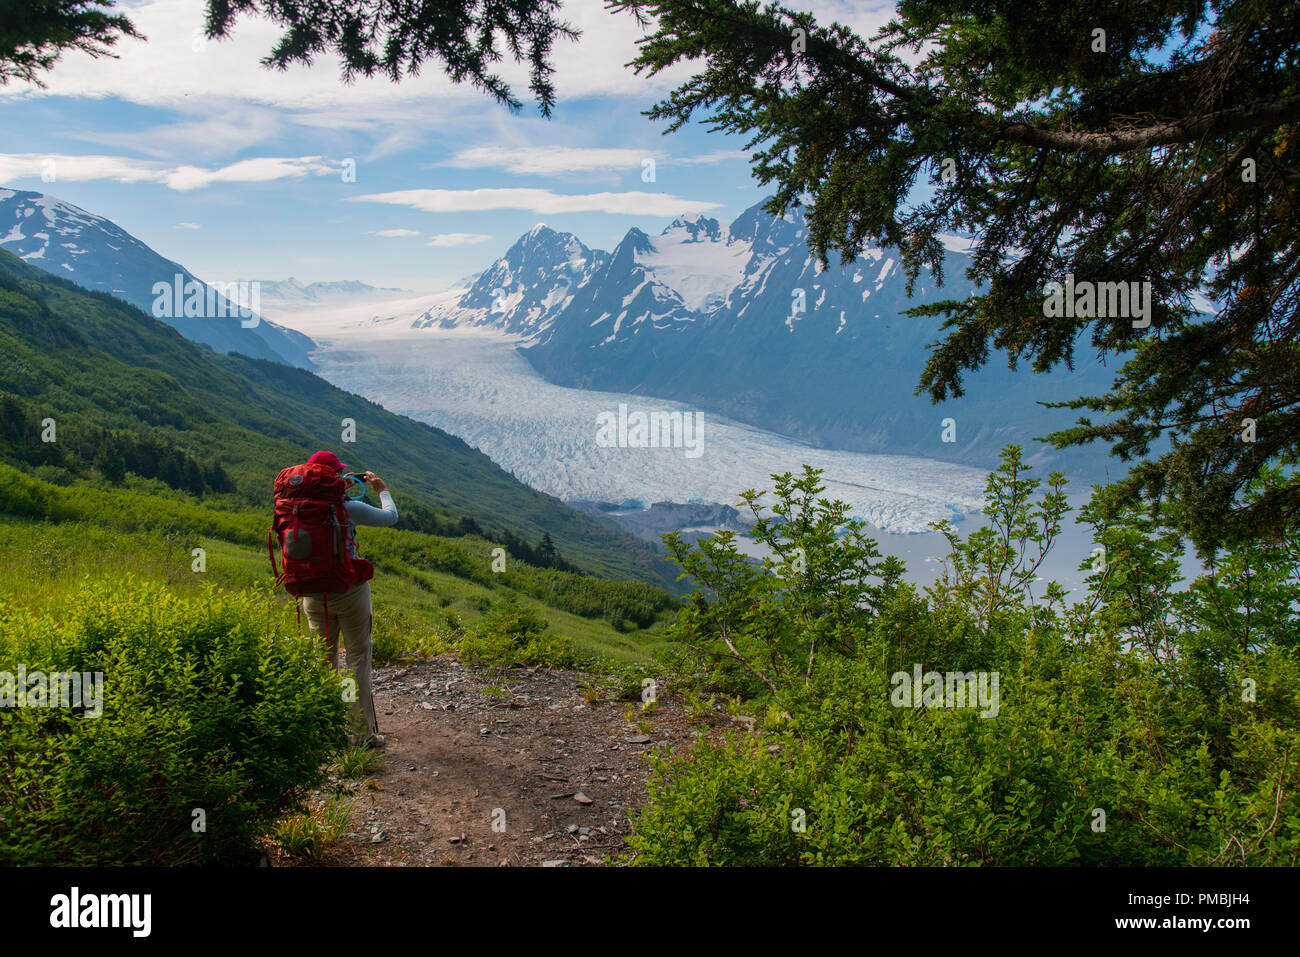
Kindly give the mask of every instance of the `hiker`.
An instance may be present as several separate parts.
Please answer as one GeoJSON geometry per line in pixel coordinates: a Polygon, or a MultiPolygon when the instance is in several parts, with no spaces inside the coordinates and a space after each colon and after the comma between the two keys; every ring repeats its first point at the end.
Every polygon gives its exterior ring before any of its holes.
{"type": "Polygon", "coordinates": [[[277,577],[291,593],[300,597],[312,631],[325,637],[326,659],[337,670],[340,634],[356,684],[356,698],[351,707],[360,733],[348,736],[351,742],[382,749],[386,742],[377,725],[372,692],[372,614],[370,582],[374,567],[356,553],[355,526],[392,526],[399,516],[386,484],[371,471],[360,477],[364,485],[380,492],[380,509],[346,497],[345,490],[355,477],[342,474],[347,467],[332,451],[317,451],[305,465],[282,470],[275,483],[276,506],[272,534],[279,533],[284,569],[277,577]]]}

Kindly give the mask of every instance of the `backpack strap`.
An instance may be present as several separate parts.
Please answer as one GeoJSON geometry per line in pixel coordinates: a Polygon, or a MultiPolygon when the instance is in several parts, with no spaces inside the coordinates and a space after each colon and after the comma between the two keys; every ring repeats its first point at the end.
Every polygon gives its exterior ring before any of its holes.
{"type": "Polygon", "coordinates": [[[277,568],[274,553],[274,541],[275,533],[274,524],[268,531],[267,541],[268,551],[268,555],[275,580],[278,585],[280,579],[280,573],[277,568]]]}

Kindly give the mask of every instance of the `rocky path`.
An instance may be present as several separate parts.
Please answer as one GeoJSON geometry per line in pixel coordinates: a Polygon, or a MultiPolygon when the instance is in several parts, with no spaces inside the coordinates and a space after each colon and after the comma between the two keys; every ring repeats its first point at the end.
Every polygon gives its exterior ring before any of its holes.
{"type": "Polygon", "coordinates": [[[644,806],[650,767],[645,755],[655,746],[687,747],[701,731],[675,698],[661,694],[653,714],[641,715],[638,702],[588,699],[575,673],[524,669],[488,670],[465,667],[449,654],[432,660],[375,669],[376,709],[387,744],[380,767],[354,791],[353,829],[319,863],[350,865],[600,866],[625,853],[630,811],[644,806]]]}

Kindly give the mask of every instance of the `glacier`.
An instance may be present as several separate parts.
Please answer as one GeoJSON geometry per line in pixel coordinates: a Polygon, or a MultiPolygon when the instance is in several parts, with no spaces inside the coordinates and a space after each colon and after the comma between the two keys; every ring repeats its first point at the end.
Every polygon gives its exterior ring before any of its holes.
{"type": "Polygon", "coordinates": [[[926,533],[930,522],[946,519],[957,522],[981,509],[985,471],[915,456],[856,453],[819,448],[705,411],[701,454],[690,458],[682,448],[602,448],[596,441],[598,417],[626,405],[633,411],[695,413],[687,404],[635,394],[593,391],[554,385],[543,379],[516,349],[525,337],[479,327],[413,329],[396,319],[382,316],[331,322],[320,311],[279,312],[275,321],[311,334],[320,347],[313,355],[321,376],[340,387],[361,395],[393,411],[444,429],[478,448],[524,483],[563,500],[615,503],[668,501],[737,504],[741,490],[771,488],[773,473],[799,472],[804,463],[823,470],[827,493],[850,504],[854,515],[881,530],[898,534],[926,533]]]}

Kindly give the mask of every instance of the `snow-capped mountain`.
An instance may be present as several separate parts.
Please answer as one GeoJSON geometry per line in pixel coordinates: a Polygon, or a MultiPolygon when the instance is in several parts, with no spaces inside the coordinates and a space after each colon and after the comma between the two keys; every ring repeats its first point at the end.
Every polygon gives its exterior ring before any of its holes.
{"type": "Polygon", "coordinates": [[[559,385],[676,399],[819,445],[858,451],[914,454],[989,467],[1003,444],[1019,442],[1036,463],[1068,464],[1076,474],[1096,475],[1097,453],[1055,454],[1033,438],[1073,423],[1074,414],[1036,404],[1105,390],[1111,377],[1083,355],[1076,370],[1040,375],[1009,370],[996,360],[966,379],[966,396],[937,407],[914,395],[930,343],[941,337],[940,320],[907,318],[900,313],[921,303],[969,296],[967,242],[947,236],[943,287],[923,271],[909,300],[898,251],[869,247],[852,263],[821,268],[807,245],[807,224],[797,208],[776,219],[757,204],[728,224],[697,215],[679,217],[655,237],[633,227],[610,254],[586,248],[576,237],[538,225],[480,275],[468,292],[430,307],[411,322],[418,327],[484,326],[523,336],[525,357],[545,378],[559,385]]]}
{"type": "Polygon", "coordinates": [[[260,318],[255,309],[256,296],[234,303],[218,288],[200,280],[182,266],[163,257],[111,221],[49,195],[30,191],[0,189],[0,245],[26,262],[93,291],[107,292],[127,301],[172,326],[188,338],[226,353],[235,352],[310,369],[309,354],[315,345],[309,337],[260,318]],[[171,288],[160,299],[159,282],[171,288]],[[194,308],[185,307],[192,300],[194,308]]]}
{"type": "Polygon", "coordinates": [[[411,324],[418,327],[490,326],[521,335],[544,335],[557,317],[572,305],[574,290],[591,282],[609,260],[609,253],[588,249],[571,234],[558,232],[540,223],[519,239],[503,257],[477,275],[463,294],[451,302],[440,302],[417,317],[411,324]]]}

